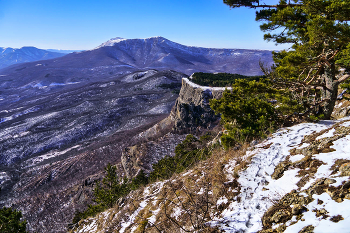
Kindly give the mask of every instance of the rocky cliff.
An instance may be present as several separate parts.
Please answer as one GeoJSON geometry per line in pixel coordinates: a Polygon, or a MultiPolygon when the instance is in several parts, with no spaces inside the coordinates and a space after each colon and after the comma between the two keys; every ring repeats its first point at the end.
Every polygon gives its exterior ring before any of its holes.
{"type": "Polygon", "coordinates": [[[224,93],[225,88],[215,87],[209,87],[201,86],[191,82],[191,77],[187,78],[182,78],[182,87],[179,96],[171,113],[174,120],[174,129],[179,131],[188,129],[192,130],[198,130],[198,127],[203,128],[210,128],[214,125],[218,123],[220,116],[214,113],[209,104],[209,100],[214,98],[216,99],[221,98],[223,91],[224,93]]]}
{"type": "Polygon", "coordinates": [[[125,148],[121,160],[122,166],[126,175],[130,178],[134,177],[141,169],[148,173],[152,170],[152,164],[167,156],[174,156],[174,148],[186,137],[187,133],[191,133],[200,135],[205,131],[214,127],[219,123],[220,116],[214,113],[209,104],[209,100],[213,98],[220,98],[225,88],[217,88],[201,86],[191,82],[191,78],[183,78],[180,92],[175,104],[170,113],[169,116],[149,129],[139,134],[141,143],[125,148]]]}

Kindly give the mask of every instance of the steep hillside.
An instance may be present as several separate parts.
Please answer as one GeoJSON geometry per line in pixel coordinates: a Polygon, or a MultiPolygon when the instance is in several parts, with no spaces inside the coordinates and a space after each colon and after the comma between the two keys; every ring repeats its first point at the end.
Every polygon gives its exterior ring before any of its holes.
{"type": "Polygon", "coordinates": [[[105,232],[109,231],[128,232],[253,232],[261,231],[266,232],[284,232],[347,232],[347,228],[350,223],[350,211],[346,207],[350,202],[349,183],[349,169],[350,121],[347,117],[339,121],[322,121],[318,123],[305,123],[281,129],[266,140],[250,147],[231,151],[214,150],[211,158],[186,172],[175,176],[168,180],[154,183],[134,192],[117,202],[114,208],[108,210],[94,217],[81,221],[73,232],[105,232]]]}
{"type": "MultiPolygon", "coordinates": [[[[261,143],[253,142],[225,151],[220,146],[208,147],[211,152],[211,156],[183,173],[173,175],[170,179],[157,181],[134,191],[117,201],[114,207],[92,217],[83,220],[71,226],[72,232],[226,232],[273,232],[273,228],[278,232],[311,232],[331,232],[334,228],[338,232],[343,232],[349,222],[350,211],[337,206],[346,204],[350,197],[348,165],[350,158],[347,152],[350,139],[350,118],[344,118],[337,121],[321,121],[317,123],[305,123],[286,128],[282,128],[261,143]]],[[[208,99],[220,97],[224,88],[203,87],[193,83],[185,77],[182,82],[182,89],[170,116],[140,135],[152,135],[153,129],[164,127],[167,123],[173,125],[173,129],[179,131],[192,128],[192,132],[201,131],[215,122],[215,115],[208,107],[208,99]]],[[[136,147],[130,147],[124,155],[126,159],[130,178],[142,169],[148,174],[152,170],[149,165],[144,167],[145,158],[153,158],[147,151],[147,143],[136,147]]],[[[337,106],[339,111],[341,106],[346,107],[348,102],[342,101],[337,106]]]]}
{"type": "MultiPolygon", "coordinates": [[[[64,232],[76,209],[82,209],[86,204],[91,202],[91,192],[94,181],[99,179],[99,174],[108,163],[120,163],[124,149],[146,139],[137,136],[142,132],[151,127],[168,116],[178,96],[179,87],[184,74],[173,71],[160,71],[151,70],[143,72],[137,72],[106,82],[98,82],[68,91],[60,91],[19,102],[0,112],[0,185],[1,189],[0,202],[1,206],[12,206],[17,209],[21,210],[28,222],[30,232],[64,232]]],[[[157,129],[153,135],[155,139],[167,133],[157,129]]],[[[172,142],[177,143],[182,139],[175,136],[172,142]]],[[[165,139],[158,144],[167,144],[165,139]]]]}

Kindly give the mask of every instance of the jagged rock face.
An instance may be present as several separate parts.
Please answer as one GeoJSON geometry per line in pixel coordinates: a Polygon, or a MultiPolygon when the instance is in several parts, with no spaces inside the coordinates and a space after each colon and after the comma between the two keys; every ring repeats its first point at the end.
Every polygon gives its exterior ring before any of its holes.
{"type": "Polygon", "coordinates": [[[224,88],[213,88],[200,86],[193,83],[188,78],[182,78],[182,85],[179,96],[169,116],[152,127],[139,135],[142,140],[147,142],[126,148],[123,152],[121,160],[125,173],[130,178],[134,177],[141,169],[148,173],[152,170],[152,164],[155,163],[166,156],[174,156],[174,152],[175,146],[185,139],[185,134],[183,133],[200,131],[200,129],[207,129],[217,125],[220,116],[214,113],[214,112],[209,105],[209,100],[213,98],[221,98],[224,88]],[[176,132],[175,134],[169,131],[176,132]],[[158,137],[163,134],[164,136],[158,137]]]}
{"type": "Polygon", "coordinates": [[[169,133],[154,141],[150,141],[129,147],[125,148],[122,155],[121,160],[125,173],[129,179],[132,178],[138,174],[140,170],[143,170],[146,174],[152,172],[152,165],[158,161],[166,156],[174,156],[175,147],[181,142],[185,139],[186,135],[181,135],[169,133]]]}
{"type": "Polygon", "coordinates": [[[220,116],[216,114],[210,107],[209,100],[213,98],[218,99],[222,96],[222,94],[225,89],[223,88],[218,88],[202,87],[198,85],[194,84],[188,79],[182,79],[182,87],[179,96],[171,113],[174,120],[174,128],[176,131],[187,130],[195,130],[199,127],[209,128],[218,123],[220,116]]]}
{"type": "Polygon", "coordinates": [[[126,175],[130,178],[134,177],[141,169],[148,173],[152,170],[152,164],[155,163],[166,156],[175,156],[174,152],[175,146],[184,140],[187,132],[195,133],[203,129],[208,129],[218,124],[220,117],[209,107],[209,100],[213,98],[219,99],[226,88],[213,88],[200,86],[193,83],[188,78],[182,78],[182,85],[179,96],[169,116],[152,127],[139,135],[140,139],[146,142],[129,147],[124,150],[121,159],[122,164],[126,175]],[[163,134],[165,136],[158,137],[163,134]]]}

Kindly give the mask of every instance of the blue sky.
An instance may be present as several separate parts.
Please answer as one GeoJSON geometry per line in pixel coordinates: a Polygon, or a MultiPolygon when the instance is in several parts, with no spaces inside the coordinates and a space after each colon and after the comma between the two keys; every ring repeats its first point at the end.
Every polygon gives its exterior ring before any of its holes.
{"type": "Polygon", "coordinates": [[[114,37],[130,38],[146,38],[156,36],[162,36],[170,40],[186,45],[217,48],[276,49],[280,49],[283,47],[276,47],[273,42],[267,42],[263,40],[263,34],[259,28],[259,23],[255,21],[255,10],[242,8],[236,9],[231,9],[220,0],[134,0],[130,1],[126,0],[0,0],[0,47],[10,47],[19,48],[25,46],[33,46],[46,49],[91,49],[114,37]]]}

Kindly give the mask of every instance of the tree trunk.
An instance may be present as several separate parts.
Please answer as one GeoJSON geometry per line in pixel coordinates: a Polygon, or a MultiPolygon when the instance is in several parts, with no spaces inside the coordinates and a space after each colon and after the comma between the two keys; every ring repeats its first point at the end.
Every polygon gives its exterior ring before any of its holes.
{"type": "Polygon", "coordinates": [[[328,100],[323,104],[322,108],[322,111],[324,115],[324,119],[328,120],[330,118],[334,108],[338,93],[338,85],[339,85],[335,78],[335,65],[333,62],[330,67],[326,65],[324,68],[324,74],[323,74],[326,87],[325,89],[324,87],[322,98],[328,100]]]}

